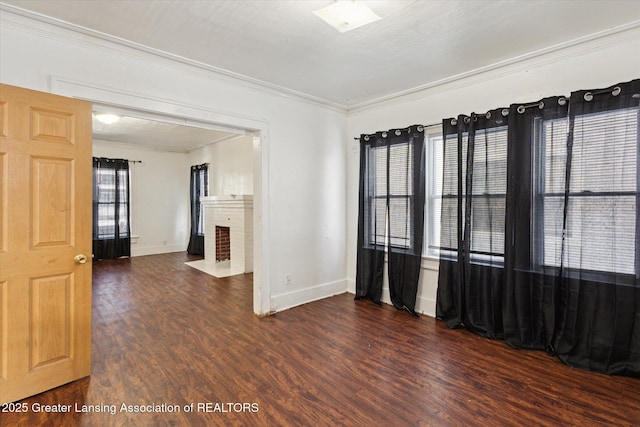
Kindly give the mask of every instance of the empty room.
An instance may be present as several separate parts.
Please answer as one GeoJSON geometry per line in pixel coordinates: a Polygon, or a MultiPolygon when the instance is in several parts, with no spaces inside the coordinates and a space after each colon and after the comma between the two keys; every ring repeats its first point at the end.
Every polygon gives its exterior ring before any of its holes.
{"type": "Polygon", "coordinates": [[[0,0],[0,426],[313,425],[386,426],[535,425],[637,425],[640,417],[640,7],[638,0],[332,1],[158,0],[0,0]]]}

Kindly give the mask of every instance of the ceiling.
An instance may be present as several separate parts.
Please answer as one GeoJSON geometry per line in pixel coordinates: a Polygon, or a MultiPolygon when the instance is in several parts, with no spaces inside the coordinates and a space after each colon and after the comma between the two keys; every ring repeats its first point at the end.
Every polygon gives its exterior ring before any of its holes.
{"type": "MultiPolygon", "coordinates": [[[[618,30],[640,27],[640,2],[636,0],[593,1],[529,0],[364,1],[382,20],[342,34],[323,22],[311,12],[332,3],[332,1],[168,0],[3,0],[3,8],[22,13],[43,15],[42,19],[113,41],[185,61],[231,76],[348,110],[496,66],[618,30]]],[[[108,128],[94,121],[94,138],[109,141],[140,143],[161,148],[187,150],[233,136],[227,133],[139,119],[126,118],[108,128]]]]}
{"type": "Polygon", "coordinates": [[[341,34],[311,13],[333,1],[165,0],[4,0],[4,3],[64,21],[96,35],[119,42],[129,41],[142,48],[182,58],[218,71],[349,109],[502,63],[568,44],[601,32],[615,31],[616,27],[640,27],[640,5],[639,1],[526,0],[364,1],[382,20],[341,34]]]}
{"type": "MultiPolygon", "coordinates": [[[[234,139],[242,134],[232,133],[224,131],[208,129],[156,120],[127,116],[122,116],[118,122],[111,124],[104,124],[93,117],[93,139],[103,141],[118,143],[141,145],[150,148],[166,151],[185,152],[214,143],[234,139]]],[[[96,109],[97,113],[102,112],[96,109]]]]}

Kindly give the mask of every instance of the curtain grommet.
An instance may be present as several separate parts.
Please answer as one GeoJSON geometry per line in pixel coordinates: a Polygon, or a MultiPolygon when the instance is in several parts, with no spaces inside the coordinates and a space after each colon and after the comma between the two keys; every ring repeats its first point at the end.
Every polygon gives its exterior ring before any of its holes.
{"type": "Polygon", "coordinates": [[[521,114],[523,114],[525,111],[526,110],[524,106],[522,105],[521,105],[517,107],[517,112],[521,114]]]}
{"type": "Polygon", "coordinates": [[[588,92],[584,94],[584,100],[588,102],[593,100],[593,94],[590,92],[588,92]]]}
{"type": "Polygon", "coordinates": [[[617,86],[611,91],[613,92],[611,92],[613,96],[618,96],[621,92],[621,88],[618,86],[617,86]]]}
{"type": "Polygon", "coordinates": [[[402,132],[401,130],[395,130],[395,135],[397,136],[401,136],[402,132]]]}

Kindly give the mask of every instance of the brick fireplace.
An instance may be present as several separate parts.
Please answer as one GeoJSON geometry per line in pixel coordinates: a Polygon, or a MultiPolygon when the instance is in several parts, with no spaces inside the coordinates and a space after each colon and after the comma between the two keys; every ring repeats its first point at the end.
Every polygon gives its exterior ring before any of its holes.
{"type": "Polygon", "coordinates": [[[216,262],[226,261],[230,260],[231,256],[230,227],[220,226],[216,225],[215,228],[216,237],[215,235],[216,258],[216,262]]]}
{"type": "Polygon", "coordinates": [[[205,259],[191,262],[186,264],[217,277],[224,277],[253,271],[253,195],[230,195],[228,196],[214,196],[204,197],[200,199],[204,214],[205,244],[205,259]]]}

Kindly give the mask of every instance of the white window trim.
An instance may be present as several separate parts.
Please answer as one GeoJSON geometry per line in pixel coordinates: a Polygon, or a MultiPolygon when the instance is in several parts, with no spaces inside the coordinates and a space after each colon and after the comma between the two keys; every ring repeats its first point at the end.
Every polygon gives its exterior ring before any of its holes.
{"type": "Polygon", "coordinates": [[[440,250],[430,246],[430,241],[438,235],[436,231],[440,226],[440,215],[431,215],[434,207],[433,196],[433,191],[437,181],[435,173],[442,172],[442,165],[436,166],[435,143],[442,143],[443,134],[441,127],[425,128],[425,141],[427,146],[425,152],[427,157],[426,160],[427,169],[425,191],[425,218],[423,250],[423,259],[439,260],[440,254],[440,250]]]}

